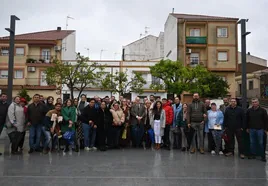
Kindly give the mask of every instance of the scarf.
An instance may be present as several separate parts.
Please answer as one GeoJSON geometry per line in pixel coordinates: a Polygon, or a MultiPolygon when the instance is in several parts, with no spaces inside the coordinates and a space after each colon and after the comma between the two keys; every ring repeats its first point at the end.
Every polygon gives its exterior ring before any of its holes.
{"type": "Polygon", "coordinates": [[[187,115],[187,111],[183,111],[183,121],[186,121],[187,115]]]}
{"type": "Polygon", "coordinates": [[[52,114],[57,114],[57,116],[61,116],[61,112],[54,109],[55,110],[50,110],[46,115],[46,116],[51,118],[52,116],[52,114]]]}

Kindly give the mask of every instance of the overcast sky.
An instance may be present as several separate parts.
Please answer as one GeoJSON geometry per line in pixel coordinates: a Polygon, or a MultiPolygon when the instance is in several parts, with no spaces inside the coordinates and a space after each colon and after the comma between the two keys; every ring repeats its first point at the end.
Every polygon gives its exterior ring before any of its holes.
{"type": "Polygon", "coordinates": [[[267,32],[268,28],[268,13],[267,9],[268,5],[268,0],[259,0],[255,1],[251,0],[189,0],[185,1],[171,0],[78,0],[48,0],[44,1],[36,0],[1,0],[0,23],[0,36],[5,36],[9,33],[3,29],[9,27],[10,15],[14,14],[22,20],[17,22],[16,34],[39,31],[56,29],[57,25],[65,29],[66,25],[66,18],[69,14],[75,20],[69,20],[69,24],[68,29],[76,30],[76,50],[87,57],[88,54],[85,48],[89,48],[89,55],[91,59],[99,59],[101,49],[107,50],[102,54],[102,59],[120,59],[121,55],[122,46],[134,41],[140,38],[140,33],[144,33],[144,26],[150,27],[149,33],[158,36],[159,32],[164,30],[164,23],[174,7],[176,13],[205,14],[210,15],[243,18],[248,18],[249,22],[247,27],[252,33],[248,36],[247,49],[251,54],[268,59],[268,52],[267,48],[268,42],[268,36],[267,32]]]}

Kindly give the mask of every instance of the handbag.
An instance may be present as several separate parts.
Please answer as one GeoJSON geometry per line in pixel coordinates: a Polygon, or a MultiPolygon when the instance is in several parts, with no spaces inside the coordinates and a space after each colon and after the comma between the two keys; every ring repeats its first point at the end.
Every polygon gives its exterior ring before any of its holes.
{"type": "Polygon", "coordinates": [[[75,132],[73,131],[66,131],[63,135],[63,139],[64,139],[70,144],[74,144],[73,137],[74,139],[75,132]]]}
{"type": "Polygon", "coordinates": [[[149,136],[151,142],[154,143],[155,142],[154,131],[151,127],[147,132],[149,136]]]}
{"type": "Polygon", "coordinates": [[[227,134],[227,131],[225,130],[222,135],[222,139],[226,142],[230,141],[229,140],[229,138],[227,134]]]}
{"type": "Polygon", "coordinates": [[[122,134],[122,139],[125,139],[123,140],[127,139],[127,126],[125,126],[125,127],[122,134]]]}

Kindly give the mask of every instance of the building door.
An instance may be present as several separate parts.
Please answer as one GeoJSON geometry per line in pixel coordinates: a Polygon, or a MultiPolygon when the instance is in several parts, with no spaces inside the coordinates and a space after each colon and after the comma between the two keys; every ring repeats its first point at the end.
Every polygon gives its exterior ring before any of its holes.
{"type": "Polygon", "coordinates": [[[48,85],[46,79],[46,75],[44,71],[41,71],[40,74],[40,86],[47,86],[48,85]]]}
{"type": "Polygon", "coordinates": [[[49,63],[50,62],[51,54],[50,49],[42,49],[42,59],[46,62],[44,63],[49,63]]]}

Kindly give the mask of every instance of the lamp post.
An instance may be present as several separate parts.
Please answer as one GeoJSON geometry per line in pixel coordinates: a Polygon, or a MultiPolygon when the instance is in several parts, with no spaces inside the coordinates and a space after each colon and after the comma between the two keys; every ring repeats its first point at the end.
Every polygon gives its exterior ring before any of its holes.
{"type": "Polygon", "coordinates": [[[6,30],[10,33],[9,44],[9,57],[8,74],[8,89],[7,93],[8,97],[8,102],[11,103],[12,101],[13,83],[13,79],[14,61],[14,51],[15,33],[15,26],[16,20],[20,20],[19,18],[14,15],[11,15],[10,26],[10,28],[6,28],[6,30]]]}
{"type": "Polygon", "coordinates": [[[245,112],[247,108],[247,73],[246,62],[247,64],[246,57],[246,36],[250,34],[250,32],[246,32],[246,22],[248,22],[248,19],[242,19],[240,20],[239,20],[238,24],[241,24],[241,51],[242,69],[242,108],[243,108],[245,112]]]}

